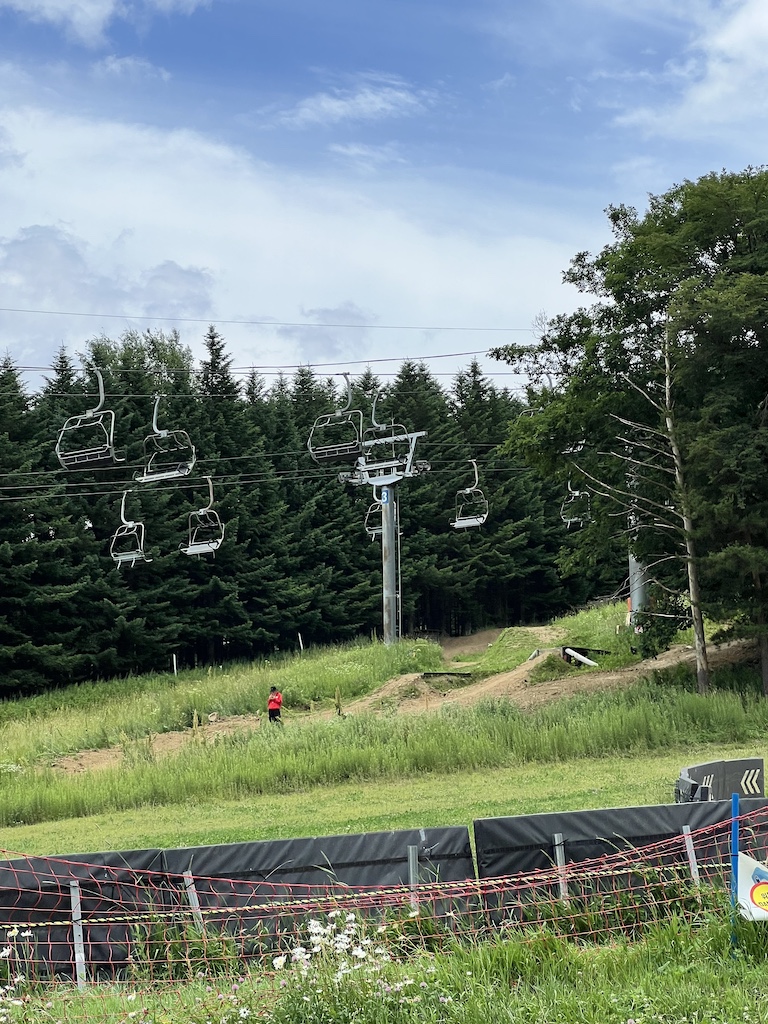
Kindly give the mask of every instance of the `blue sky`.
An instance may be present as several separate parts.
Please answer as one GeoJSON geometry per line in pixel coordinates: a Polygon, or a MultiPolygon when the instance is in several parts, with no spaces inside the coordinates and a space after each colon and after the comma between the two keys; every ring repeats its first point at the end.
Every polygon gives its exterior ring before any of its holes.
{"type": "MultiPolygon", "coordinates": [[[[609,239],[604,209],[610,202],[645,206],[646,198],[687,177],[764,163],[768,122],[768,3],[754,0],[325,0],[0,0],[0,307],[71,314],[0,312],[0,344],[20,365],[45,365],[62,342],[74,356],[92,334],[175,324],[196,354],[207,322],[218,322],[238,366],[330,365],[322,371],[360,370],[368,361],[485,350],[492,344],[529,337],[534,317],[573,309],[580,298],[560,277],[576,251],[599,248],[609,239]]],[[[429,362],[446,379],[470,359],[459,356],[429,362]]],[[[398,364],[373,363],[383,376],[398,364]]],[[[490,374],[500,365],[480,358],[490,374]]]]}

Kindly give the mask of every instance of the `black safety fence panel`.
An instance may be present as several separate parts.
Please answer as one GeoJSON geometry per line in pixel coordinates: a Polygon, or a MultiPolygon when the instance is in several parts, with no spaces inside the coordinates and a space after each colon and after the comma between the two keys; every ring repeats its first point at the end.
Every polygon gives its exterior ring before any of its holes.
{"type": "MultiPolygon", "coordinates": [[[[479,878],[492,877],[549,868],[556,862],[554,836],[562,835],[566,862],[576,862],[609,855],[623,849],[643,847],[680,834],[686,824],[692,832],[731,818],[731,801],[722,800],[703,803],[691,803],[546,813],[500,818],[478,819],[473,824],[479,878]]],[[[766,799],[741,799],[739,812],[743,815],[768,805],[766,799]]]]}
{"type": "Polygon", "coordinates": [[[206,920],[238,937],[248,951],[260,952],[277,947],[300,931],[310,913],[332,913],[351,895],[356,899],[365,890],[397,889],[412,884],[464,881],[476,877],[468,827],[459,826],[256,842],[165,851],[164,868],[171,873],[193,872],[199,903],[206,920]],[[411,867],[416,867],[415,878],[411,878],[411,867]]]}
{"type": "Polygon", "coordinates": [[[10,934],[18,928],[22,936],[13,936],[14,948],[33,945],[36,970],[40,977],[75,976],[75,917],[81,931],[89,977],[121,977],[131,970],[139,957],[150,957],[178,938],[188,944],[195,929],[209,941],[214,936],[235,940],[243,957],[279,948],[283,939],[294,938],[310,916],[322,909],[332,914],[351,894],[358,903],[360,893],[433,883],[464,881],[475,876],[468,828],[460,826],[161,850],[144,850],[85,854],[56,858],[22,857],[0,863],[0,917],[10,934]]]}
{"type": "Polygon", "coordinates": [[[175,873],[191,870],[195,875],[288,884],[367,887],[395,886],[409,883],[409,846],[418,849],[419,880],[424,881],[457,881],[473,878],[475,874],[468,827],[463,826],[445,827],[255,842],[170,850],[163,852],[163,869],[175,873]]]}
{"type": "MultiPolygon", "coordinates": [[[[715,828],[730,824],[732,808],[731,800],[706,802],[547,813],[502,818],[478,819],[473,824],[479,879],[514,875],[527,876],[541,874],[543,890],[528,887],[525,899],[509,890],[486,908],[493,917],[499,914],[525,916],[525,900],[559,900],[568,892],[563,878],[554,870],[559,866],[567,873],[567,866],[610,857],[620,852],[648,847],[684,835],[686,830],[697,834],[693,857],[709,879],[723,880],[730,870],[730,836],[727,828],[715,828]]],[[[689,876],[689,853],[683,841],[670,846],[652,868],[656,872],[680,867],[689,876]]],[[[648,885],[647,873],[640,878],[636,867],[610,876],[599,875],[594,887],[629,888],[637,884],[648,885]]],[[[768,799],[740,800],[740,816],[768,807],[768,799]]],[[[751,848],[765,850],[766,838],[763,830],[751,838],[751,848]]],[[[580,895],[589,896],[589,877],[579,879],[580,895]]]]}

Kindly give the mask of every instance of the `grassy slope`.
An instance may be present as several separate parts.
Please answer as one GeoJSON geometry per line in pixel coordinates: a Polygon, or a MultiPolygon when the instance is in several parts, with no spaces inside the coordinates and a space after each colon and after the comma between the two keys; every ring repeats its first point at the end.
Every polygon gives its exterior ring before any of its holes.
{"type": "MultiPolygon", "coordinates": [[[[599,707],[584,720],[570,706],[559,725],[543,722],[517,733],[510,755],[487,757],[485,769],[473,769],[471,749],[462,770],[446,775],[437,770],[390,772],[368,781],[356,768],[354,781],[330,781],[297,787],[292,779],[232,798],[224,786],[217,797],[203,784],[184,800],[142,796],[143,804],[124,810],[100,810],[87,816],[0,829],[0,847],[14,851],[55,854],[150,847],[168,847],[424,826],[468,824],[475,818],[556,810],[663,803],[672,800],[672,787],[682,766],[723,757],[762,756],[760,733],[744,729],[744,708],[735,708],[743,723],[710,731],[708,718],[694,723],[687,708],[673,731],[654,724],[649,748],[634,750],[622,739],[648,727],[635,705],[615,710],[618,741],[609,735],[597,756],[589,757],[591,739],[607,717],[599,707]],[[519,746],[541,741],[544,749],[523,752],[519,746]],[[573,756],[569,744],[573,736],[582,748],[573,756]]],[[[274,666],[237,667],[222,676],[131,681],[127,686],[88,687],[0,708],[0,749],[44,761],[53,753],[92,745],[95,734],[105,746],[127,720],[133,736],[183,723],[193,709],[218,708],[233,715],[261,705],[274,671],[287,696],[301,706],[308,699],[330,701],[340,679],[347,696],[373,689],[383,679],[403,671],[435,667],[435,652],[422,645],[405,645],[402,650],[356,647],[327,651],[274,666]]],[[[615,605],[564,619],[552,626],[553,642],[611,649],[617,661],[631,658],[625,633],[615,627],[623,621],[624,607],[615,605]]],[[[536,637],[524,629],[509,629],[479,658],[479,675],[508,669],[528,656],[536,637]]],[[[0,811],[16,791],[42,785],[41,793],[56,782],[10,773],[0,787],[0,811]]],[[[279,750],[261,749],[256,743],[236,751],[244,763],[278,757],[279,750]]],[[[333,748],[332,730],[319,730],[313,757],[333,748]]],[[[132,771],[118,772],[119,789],[130,790],[132,771]]],[[[436,750],[446,742],[446,722],[436,726],[436,750]]],[[[161,766],[145,765],[142,775],[151,778],[161,766]]],[[[289,749],[301,738],[285,730],[289,749]]],[[[395,737],[391,733],[375,742],[391,746],[395,737]]],[[[86,779],[71,779],[81,790],[86,779]]]]}
{"type": "Polygon", "coordinates": [[[32,854],[51,854],[201,845],[268,839],[466,824],[477,818],[564,810],[652,804],[672,802],[672,788],[682,766],[720,759],[764,756],[764,744],[756,741],[746,745],[702,745],[641,757],[611,757],[525,765],[453,775],[427,774],[404,780],[347,783],[314,787],[304,792],[247,797],[241,800],[152,807],[0,830],[0,848],[32,854]]]}

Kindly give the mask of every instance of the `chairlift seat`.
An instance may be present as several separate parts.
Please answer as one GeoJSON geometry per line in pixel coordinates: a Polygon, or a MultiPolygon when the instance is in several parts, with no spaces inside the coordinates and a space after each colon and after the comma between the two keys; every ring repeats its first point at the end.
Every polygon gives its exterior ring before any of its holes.
{"type": "Polygon", "coordinates": [[[337,412],[320,416],[312,426],[308,442],[308,451],[315,462],[341,462],[354,463],[363,452],[362,442],[362,412],[358,410],[351,410],[341,413],[337,412]]]}
{"type": "Polygon", "coordinates": [[[217,538],[207,541],[198,541],[180,546],[180,550],[185,554],[189,556],[199,556],[203,554],[214,553],[221,545],[223,538],[217,538]]]}
{"type": "Polygon", "coordinates": [[[82,414],[71,416],[66,420],[57,437],[55,452],[63,468],[70,469],[83,467],[98,468],[112,465],[117,462],[125,461],[115,456],[114,445],[115,415],[113,410],[102,408],[105,401],[105,393],[102,372],[97,368],[93,370],[98,382],[99,400],[96,406],[82,414]],[[73,435],[77,436],[73,445],[73,435]]]}
{"type": "Polygon", "coordinates": [[[366,513],[364,523],[364,527],[369,537],[373,540],[382,535],[383,529],[381,517],[382,515],[382,506],[381,502],[374,502],[369,508],[366,513]]]}
{"type": "Polygon", "coordinates": [[[120,525],[113,536],[110,546],[110,555],[119,568],[123,565],[134,566],[137,561],[149,562],[153,560],[147,557],[144,547],[144,537],[145,531],[143,523],[129,521],[120,525]],[[120,547],[124,544],[131,544],[127,547],[120,547]]]}
{"type": "Polygon", "coordinates": [[[213,554],[219,549],[224,540],[225,530],[218,513],[207,506],[189,515],[188,541],[179,545],[179,550],[189,556],[199,556],[203,554],[213,554]]]}
{"type": "Polygon", "coordinates": [[[456,495],[455,517],[450,524],[453,528],[458,530],[478,527],[483,525],[487,519],[489,512],[489,503],[482,490],[478,485],[478,470],[476,461],[471,459],[469,461],[473,468],[474,474],[474,485],[459,490],[456,495]]]}
{"type": "Polygon", "coordinates": [[[571,491],[561,505],[560,515],[563,522],[568,529],[573,525],[583,526],[591,520],[591,500],[588,492],[571,491]]]}
{"type": "Polygon", "coordinates": [[[152,432],[144,439],[144,469],[133,478],[142,483],[173,479],[188,476],[196,463],[196,451],[188,433],[182,429],[161,429],[158,424],[158,411],[162,395],[156,395],[152,419],[152,432]]]}
{"type": "Polygon", "coordinates": [[[115,416],[113,410],[105,410],[97,413],[89,412],[68,418],[58,434],[55,451],[61,465],[66,469],[109,467],[119,460],[116,456],[114,449],[114,438],[115,416]],[[70,446],[74,439],[80,446],[70,446]]]}
{"type": "Polygon", "coordinates": [[[183,430],[172,430],[160,435],[151,435],[146,438],[144,444],[144,471],[135,475],[137,482],[152,482],[185,477],[190,474],[196,462],[196,453],[195,448],[187,432],[183,430]]]}
{"type": "Polygon", "coordinates": [[[482,526],[486,522],[489,512],[489,504],[482,491],[476,487],[460,493],[457,497],[456,515],[450,525],[457,530],[482,526]]]}

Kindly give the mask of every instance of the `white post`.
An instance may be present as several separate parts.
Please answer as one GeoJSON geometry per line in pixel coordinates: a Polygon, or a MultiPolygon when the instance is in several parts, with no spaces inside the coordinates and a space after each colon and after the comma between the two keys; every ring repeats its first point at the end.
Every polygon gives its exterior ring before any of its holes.
{"type": "Polygon", "coordinates": [[[175,677],[177,674],[177,656],[175,652],[173,652],[172,655],[173,672],[175,677]]]}
{"type": "Polygon", "coordinates": [[[407,849],[408,851],[408,866],[409,884],[411,888],[411,906],[413,910],[419,911],[419,903],[416,894],[416,890],[419,883],[419,848],[415,845],[409,845],[407,849]]]}
{"type": "Polygon", "coordinates": [[[553,845],[558,876],[560,897],[563,901],[567,901],[568,895],[567,879],[565,867],[564,841],[562,833],[557,833],[553,835],[553,845]]]}
{"type": "Polygon", "coordinates": [[[690,825],[686,824],[682,828],[692,879],[697,886],[700,881],[699,869],[692,839],[690,825]]]}
{"type": "Polygon", "coordinates": [[[204,930],[204,922],[199,900],[191,870],[188,870],[183,873],[184,882],[187,895],[192,912],[192,915],[201,932],[204,930]]]}
{"type": "Polygon", "coordinates": [[[86,987],[86,966],[82,920],[80,887],[78,880],[70,880],[71,908],[73,931],[74,962],[77,985],[80,990],[86,987]]]}

